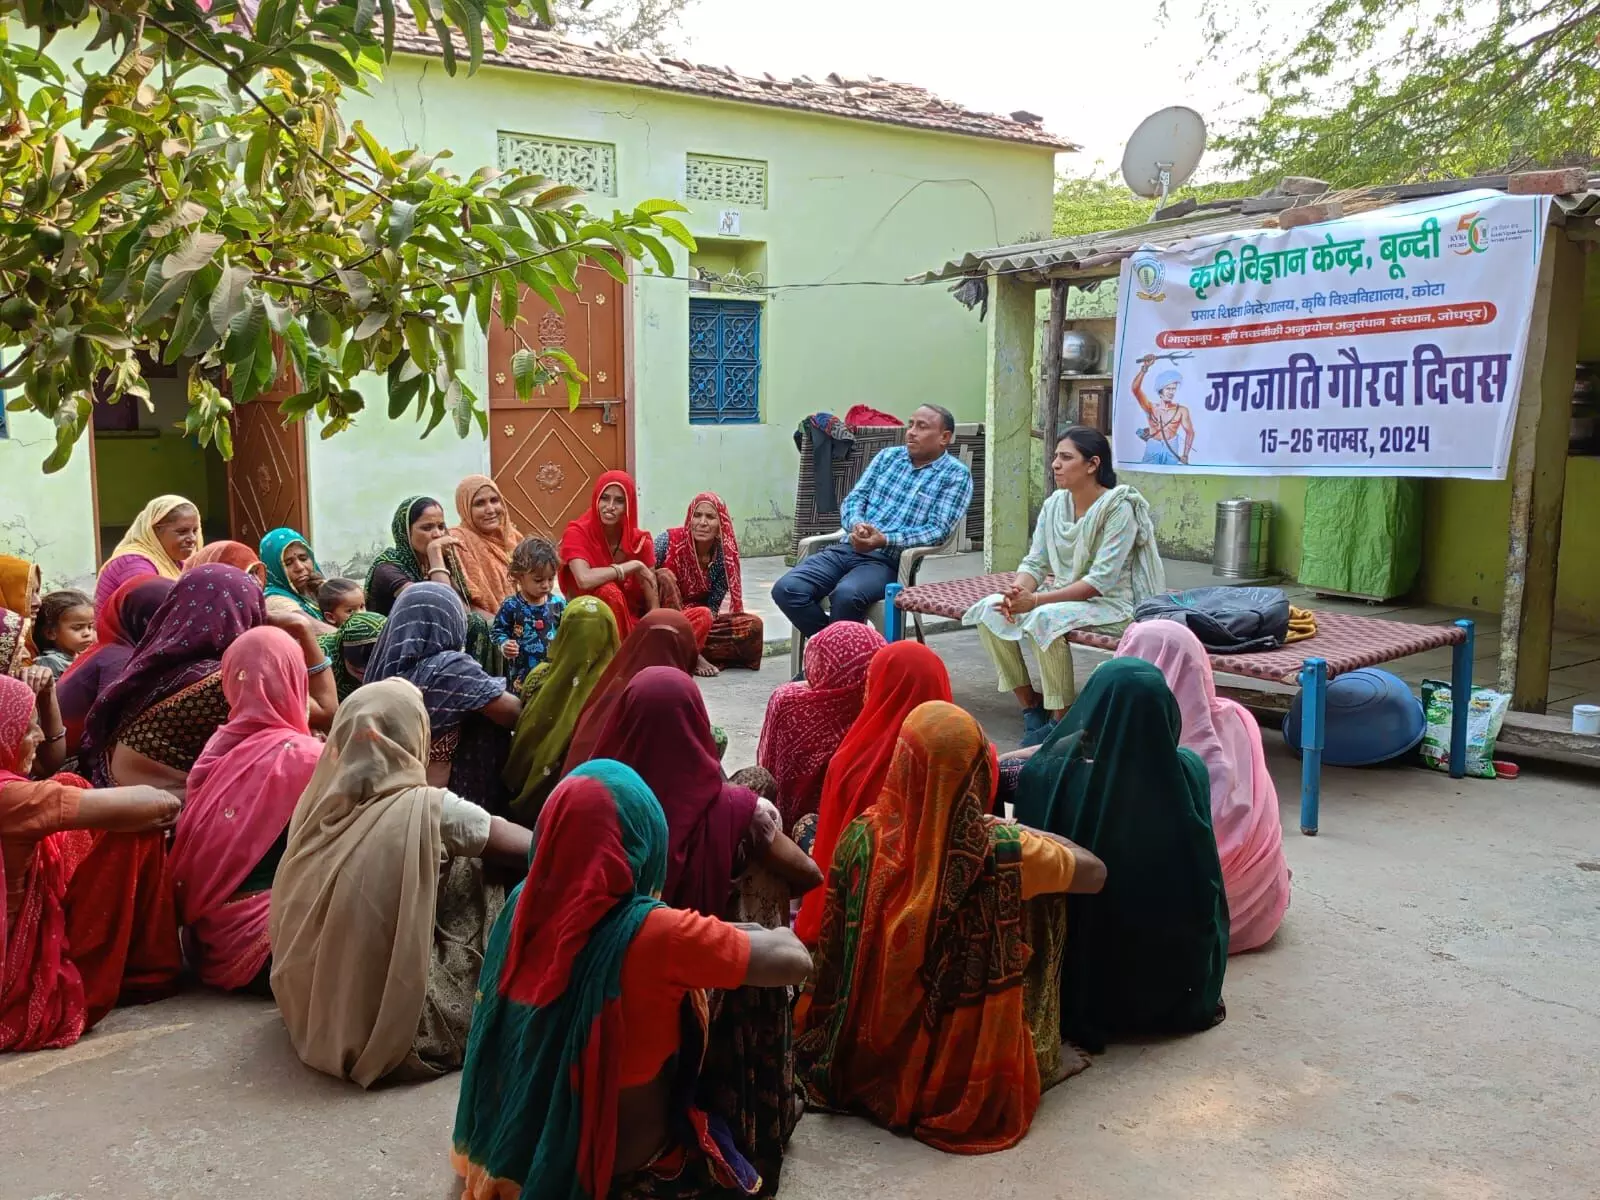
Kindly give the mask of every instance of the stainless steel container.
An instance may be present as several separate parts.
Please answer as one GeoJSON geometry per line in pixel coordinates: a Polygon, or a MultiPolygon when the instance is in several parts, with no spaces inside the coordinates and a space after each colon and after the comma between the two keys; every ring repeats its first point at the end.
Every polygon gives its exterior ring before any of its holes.
{"type": "Polygon", "coordinates": [[[1213,559],[1213,575],[1236,579],[1256,579],[1270,575],[1271,502],[1240,497],[1217,502],[1213,559]]]}

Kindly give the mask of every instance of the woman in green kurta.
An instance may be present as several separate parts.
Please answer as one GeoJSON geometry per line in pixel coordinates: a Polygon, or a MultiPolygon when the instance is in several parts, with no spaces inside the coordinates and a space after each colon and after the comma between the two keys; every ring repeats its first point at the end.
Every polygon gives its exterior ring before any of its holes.
{"type": "Polygon", "coordinates": [[[614,615],[603,601],[589,595],[572,599],[563,613],[560,628],[550,646],[550,658],[530,672],[522,686],[523,706],[501,780],[512,794],[511,809],[515,819],[531,827],[536,821],[541,807],[558,780],[580,716],[598,680],[617,652],[619,637],[614,615]]]}
{"type": "Polygon", "coordinates": [[[1056,489],[1045,501],[1035,528],[1029,554],[1020,563],[1014,584],[1005,591],[982,599],[965,614],[964,623],[978,626],[982,644],[996,666],[1001,691],[1014,691],[1024,710],[1024,746],[1041,742],[1053,713],[1058,718],[1074,698],[1075,683],[1067,634],[1080,628],[1118,635],[1132,618],[1136,604],[1166,587],[1149,505],[1136,489],[1116,481],[1108,440],[1096,430],[1075,426],[1062,434],[1051,462],[1056,489]],[[1032,687],[1020,644],[1025,638],[1034,643],[1043,685],[1043,696],[1032,687]]]}
{"type": "Polygon", "coordinates": [[[1159,670],[1141,659],[1116,658],[1099,666],[1068,713],[1021,773],[1014,814],[1024,825],[1054,833],[1088,849],[1106,864],[1107,884],[1099,895],[1071,897],[1068,940],[1061,985],[1061,1030],[1063,1038],[1096,1053],[1111,1039],[1204,1030],[1223,1019],[1221,993],[1227,959],[1229,915],[1211,819],[1208,773],[1201,758],[1179,745],[1181,722],[1177,704],[1159,670]]]}

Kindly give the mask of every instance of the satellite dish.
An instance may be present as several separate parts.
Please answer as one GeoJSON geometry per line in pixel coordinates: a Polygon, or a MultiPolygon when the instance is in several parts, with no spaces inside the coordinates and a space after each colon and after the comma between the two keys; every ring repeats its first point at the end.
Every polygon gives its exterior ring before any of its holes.
{"type": "Polygon", "coordinates": [[[1128,187],[1139,196],[1159,199],[1158,208],[1164,205],[1170,191],[1182,185],[1196,169],[1205,148],[1206,130],[1202,117],[1193,109],[1183,106],[1171,106],[1144,118],[1127,142],[1121,165],[1121,174],[1128,187]]]}

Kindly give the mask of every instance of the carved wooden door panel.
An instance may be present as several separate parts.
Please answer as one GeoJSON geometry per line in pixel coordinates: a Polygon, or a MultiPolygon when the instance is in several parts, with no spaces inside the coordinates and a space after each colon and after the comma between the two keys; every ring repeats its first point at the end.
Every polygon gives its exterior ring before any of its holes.
{"type": "Polygon", "coordinates": [[[234,455],[227,468],[230,536],[255,549],[266,531],[287,525],[311,539],[306,473],[305,434],[303,421],[285,427],[277,405],[298,388],[291,377],[253,402],[236,407],[232,415],[234,455]]]}
{"type": "Polygon", "coordinates": [[[627,403],[625,393],[623,285],[600,268],[586,265],[578,271],[579,294],[561,296],[565,312],[558,313],[525,288],[519,302],[518,332],[531,348],[564,348],[587,376],[577,409],[569,411],[566,385],[559,380],[539,390],[527,404],[516,399],[510,360],[522,343],[494,322],[488,339],[491,473],[501,489],[517,526],[526,534],[538,533],[557,541],[568,522],[586,510],[595,478],[607,470],[626,468],[627,403]]]}

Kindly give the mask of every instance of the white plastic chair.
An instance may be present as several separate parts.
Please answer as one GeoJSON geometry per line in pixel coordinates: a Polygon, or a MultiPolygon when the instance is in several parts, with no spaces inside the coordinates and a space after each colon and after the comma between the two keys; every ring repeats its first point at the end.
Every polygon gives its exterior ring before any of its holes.
{"type": "MultiPolygon", "coordinates": [[[[964,517],[955,526],[944,542],[937,546],[912,548],[901,552],[897,581],[903,587],[914,586],[923,561],[932,555],[956,553],[964,531],[965,521],[964,517]]],[[[833,533],[803,538],[798,545],[796,564],[823,547],[844,540],[846,534],[841,530],[833,533]]],[[[802,672],[806,637],[797,629],[792,629],[790,675],[794,677],[802,672]]],[[[885,632],[885,604],[880,600],[868,609],[867,620],[882,633],[885,632]]],[[[826,610],[830,604],[825,596],[820,603],[826,610]]],[[[917,628],[920,636],[920,617],[917,628]]]]}

